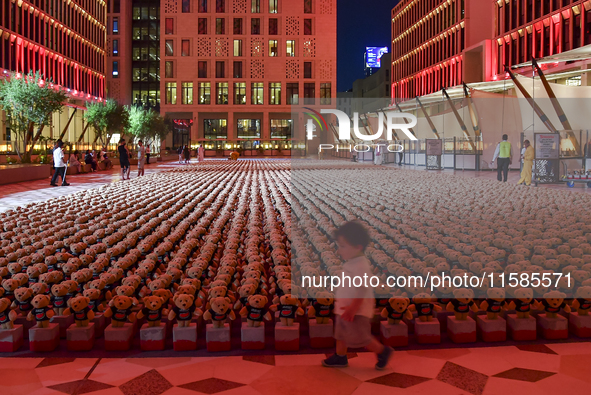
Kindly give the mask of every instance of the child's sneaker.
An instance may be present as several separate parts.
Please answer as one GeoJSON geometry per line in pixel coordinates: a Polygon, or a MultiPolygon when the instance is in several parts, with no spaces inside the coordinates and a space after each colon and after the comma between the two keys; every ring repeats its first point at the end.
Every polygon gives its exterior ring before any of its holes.
{"type": "Polygon", "coordinates": [[[347,367],[348,365],[348,359],[346,355],[344,356],[340,356],[335,353],[335,354],[328,358],[322,361],[322,365],[326,367],[347,367]]]}
{"type": "Polygon", "coordinates": [[[391,347],[387,346],[385,346],[383,351],[382,353],[377,355],[378,361],[374,367],[378,370],[383,370],[387,367],[388,363],[389,360],[394,351],[391,347]]]}

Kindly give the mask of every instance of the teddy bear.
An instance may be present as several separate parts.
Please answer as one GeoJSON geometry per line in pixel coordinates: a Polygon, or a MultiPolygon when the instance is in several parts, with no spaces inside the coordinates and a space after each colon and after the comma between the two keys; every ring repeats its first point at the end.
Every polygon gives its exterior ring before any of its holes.
{"type": "Polygon", "coordinates": [[[505,290],[501,288],[489,288],[487,291],[487,298],[480,304],[479,308],[487,312],[487,317],[489,320],[498,318],[498,316],[502,309],[506,309],[507,305],[505,299],[505,290]]]}
{"type": "Polygon", "coordinates": [[[328,324],[331,316],[334,309],[334,296],[332,293],[325,291],[320,291],[315,294],[315,300],[311,304],[308,309],[308,317],[311,318],[315,317],[317,324],[328,324]]]}
{"type": "Polygon", "coordinates": [[[533,297],[534,295],[533,290],[529,288],[519,288],[514,291],[514,298],[509,302],[508,309],[511,310],[515,310],[517,318],[529,318],[530,314],[531,307],[534,303],[533,297]]]}
{"type": "Polygon", "coordinates": [[[293,326],[293,322],[297,315],[304,315],[304,310],[300,307],[300,303],[297,298],[290,294],[285,294],[280,297],[278,304],[275,304],[270,307],[270,310],[274,312],[278,310],[281,324],[284,326],[293,326]]]}
{"type": "Polygon", "coordinates": [[[30,321],[35,320],[37,328],[48,328],[50,320],[55,314],[52,308],[49,307],[51,299],[48,295],[38,294],[30,301],[33,307],[27,316],[27,320],[30,321]]]}
{"type": "Polygon", "coordinates": [[[573,301],[572,305],[572,309],[577,311],[579,316],[588,315],[591,308],[591,286],[585,285],[578,288],[576,292],[576,297],[573,301]]]}
{"type": "Polygon", "coordinates": [[[442,309],[440,305],[434,304],[435,299],[436,300],[435,296],[425,292],[419,292],[413,296],[412,300],[413,304],[409,306],[409,311],[416,311],[418,319],[423,322],[428,321],[432,321],[434,317],[433,316],[434,311],[441,311],[442,309]]]}
{"type": "Polygon", "coordinates": [[[192,295],[188,294],[177,294],[172,297],[174,305],[173,308],[169,310],[168,316],[168,320],[171,321],[176,318],[179,327],[186,327],[190,325],[192,319],[195,314],[199,315],[200,312],[194,302],[196,298],[192,295]]]}
{"type": "Polygon", "coordinates": [[[148,296],[143,299],[144,308],[138,313],[137,318],[141,319],[145,316],[149,327],[159,327],[161,323],[163,315],[167,315],[169,311],[165,308],[165,299],[161,297],[157,296],[148,296]]]}
{"type": "Polygon", "coordinates": [[[263,323],[263,319],[269,321],[273,318],[265,307],[268,301],[268,297],[261,295],[252,295],[248,297],[247,304],[243,306],[239,313],[243,318],[246,318],[248,327],[260,327],[263,323]]]}
{"type": "Polygon", "coordinates": [[[58,316],[62,316],[64,311],[67,307],[69,298],[67,296],[69,289],[65,284],[61,283],[52,285],[51,290],[51,302],[54,311],[58,316]]]}
{"type": "Polygon", "coordinates": [[[381,317],[386,318],[389,325],[397,325],[403,318],[412,319],[413,315],[408,308],[410,304],[410,300],[408,298],[397,296],[388,299],[388,304],[381,312],[381,317]]]}
{"type": "Polygon", "coordinates": [[[228,297],[214,297],[207,303],[211,307],[204,312],[203,317],[206,320],[211,320],[214,328],[220,328],[224,327],[224,323],[228,318],[234,320],[236,317],[233,310],[231,309],[232,303],[231,299],[228,297]]]}
{"type": "Polygon", "coordinates": [[[238,293],[238,297],[234,306],[234,309],[239,310],[246,306],[248,302],[248,298],[256,293],[256,286],[253,284],[247,284],[241,286],[237,288],[238,293]]]}
{"type": "Polygon", "coordinates": [[[68,301],[68,305],[69,307],[64,310],[63,315],[68,315],[73,314],[75,323],[77,327],[87,327],[90,321],[94,320],[95,315],[94,311],[90,306],[90,298],[83,296],[76,296],[68,301]]]}
{"type": "Polygon", "coordinates": [[[536,302],[536,308],[539,310],[545,310],[547,318],[556,318],[558,313],[562,308],[565,312],[570,313],[571,309],[569,305],[565,303],[566,294],[557,290],[553,290],[544,294],[542,300],[536,302]]]}
{"type": "Polygon", "coordinates": [[[18,309],[18,314],[25,316],[27,316],[29,312],[32,308],[31,301],[35,295],[32,288],[19,288],[14,291],[15,300],[12,303],[11,309],[18,309]]]}
{"type": "Polygon", "coordinates": [[[2,286],[4,291],[3,296],[11,301],[11,303],[13,302],[15,298],[14,294],[15,290],[20,286],[19,282],[14,279],[10,278],[8,279],[2,280],[2,286]]]}
{"type": "Polygon", "coordinates": [[[470,289],[462,288],[453,290],[454,299],[451,300],[446,307],[446,310],[451,312],[453,311],[457,320],[467,320],[469,311],[478,312],[479,310],[478,306],[473,301],[474,296],[474,292],[470,289]]]}
{"type": "Polygon", "coordinates": [[[11,310],[11,301],[7,298],[0,298],[0,329],[14,329],[14,322],[17,317],[17,313],[13,310],[11,310]]]}
{"type": "Polygon", "coordinates": [[[89,308],[91,308],[95,313],[104,311],[104,304],[102,303],[100,291],[98,289],[90,288],[84,290],[83,295],[89,299],[89,308]]]}
{"type": "Polygon", "coordinates": [[[136,314],[132,310],[134,303],[134,299],[128,296],[124,295],[117,295],[112,298],[111,302],[111,306],[105,311],[104,316],[107,318],[112,318],[112,327],[123,327],[127,321],[132,322],[136,321],[136,314]]]}

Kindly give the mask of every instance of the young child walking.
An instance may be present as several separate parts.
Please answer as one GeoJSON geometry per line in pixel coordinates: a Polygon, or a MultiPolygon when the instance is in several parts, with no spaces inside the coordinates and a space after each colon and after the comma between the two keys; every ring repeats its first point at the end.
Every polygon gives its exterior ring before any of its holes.
{"type": "Polygon", "coordinates": [[[344,224],[336,231],[334,235],[338,248],[337,252],[345,262],[343,266],[344,278],[351,277],[351,284],[346,281],[335,290],[335,325],[334,336],[336,340],[336,353],[322,362],[325,367],[348,367],[347,349],[364,347],[377,354],[377,361],[375,368],[379,370],[385,369],[394,350],[390,347],[382,345],[371,333],[371,320],[374,315],[375,298],[371,286],[353,287],[353,278],[357,276],[363,278],[366,274],[369,278],[372,274],[369,260],[364,256],[364,251],[370,241],[369,234],[359,222],[352,221],[344,224]]]}

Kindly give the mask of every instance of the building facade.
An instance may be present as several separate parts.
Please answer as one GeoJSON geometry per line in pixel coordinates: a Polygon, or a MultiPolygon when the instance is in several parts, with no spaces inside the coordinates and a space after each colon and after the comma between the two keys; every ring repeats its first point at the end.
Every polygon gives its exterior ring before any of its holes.
{"type": "Polygon", "coordinates": [[[351,106],[351,111],[360,113],[361,114],[370,112],[374,112],[388,106],[391,98],[391,70],[389,66],[391,63],[391,53],[386,53],[381,57],[382,67],[373,71],[373,74],[365,78],[357,80],[353,82],[353,100],[351,106]]]}
{"type": "MultiPolygon", "coordinates": [[[[30,71],[39,72],[46,78],[67,90],[69,99],[62,114],[55,114],[51,124],[43,130],[44,136],[54,138],[62,134],[70,141],[78,139],[85,127],[83,119],[84,103],[90,100],[102,100],[105,96],[105,78],[106,54],[104,50],[106,37],[106,6],[103,0],[79,0],[75,1],[47,0],[0,0],[0,72],[2,76],[26,74],[30,71]]],[[[6,116],[2,111],[0,145],[7,147],[13,139],[4,122],[6,116]]],[[[91,140],[93,136],[89,132],[85,140],[91,140]]]]}

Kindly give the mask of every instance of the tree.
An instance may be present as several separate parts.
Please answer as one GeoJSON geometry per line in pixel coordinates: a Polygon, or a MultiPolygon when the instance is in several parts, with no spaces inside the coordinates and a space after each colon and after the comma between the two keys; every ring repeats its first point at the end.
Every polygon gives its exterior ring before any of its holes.
{"type": "Polygon", "coordinates": [[[172,121],[168,118],[164,118],[151,109],[146,109],[140,106],[131,106],[127,109],[130,115],[130,119],[128,133],[132,135],[139,140],[143,140],[147,145],[151,145],[154,141],[162,141],[172,129],[172,121]]]}
{"type": "Polygon", "coordinates": [[[86,102],[87,109],[85,113],[84,118],[88,123],[92,124],[95,130],[96,141],[100,141],[102,146],[106,147],[115,132],[123,133],[129,126],[129,122],[130,116],[127,110],[124,106],[120,105],[114,99],[109,99],[104,102],[86,102]]]}
{"type": "Polygon", "coordinates": [[[67,96],[63,91],[54,88],[52,80],[44,80],[39,72],[34,73],[30,71],[28,75],[20,77],[14,75],[9,78],[0,81],[0,106],[7,114],[7,126],[16,134],[17,138],[15,149],[22,163],[30,163],[33,149],[40,137],[45,126],[49,124],[53,114],[62,112],[67,96]]]}

